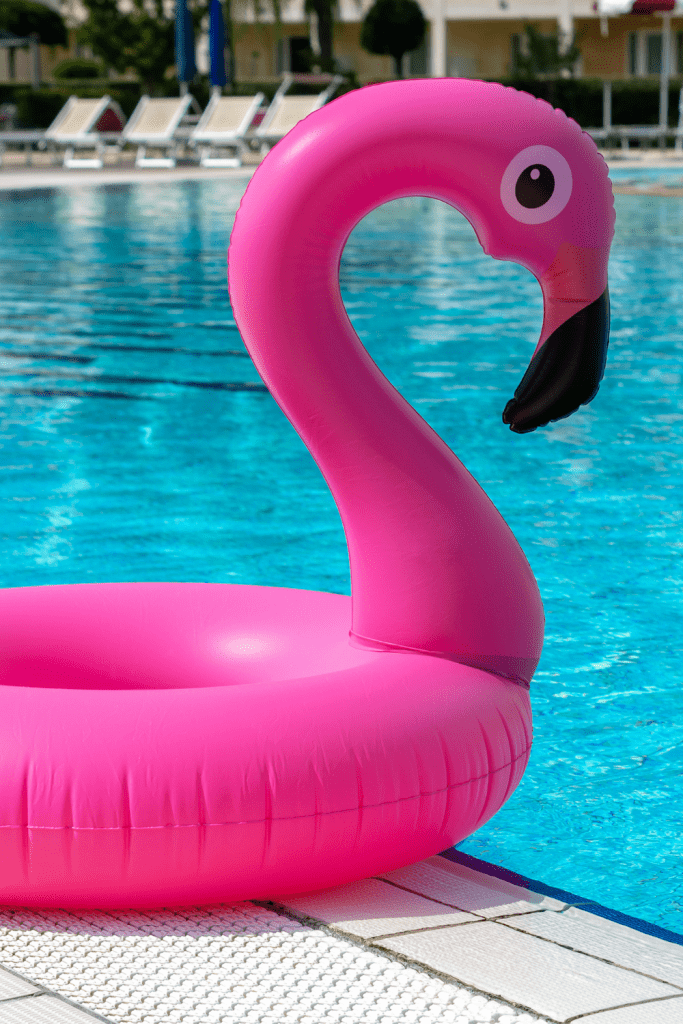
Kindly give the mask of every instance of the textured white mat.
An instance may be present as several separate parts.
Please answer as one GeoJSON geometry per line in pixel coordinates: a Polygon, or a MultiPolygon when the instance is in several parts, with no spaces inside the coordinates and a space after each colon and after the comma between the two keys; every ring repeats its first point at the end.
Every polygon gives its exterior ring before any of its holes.
{"type": "MultiPolygon", "coordinates": [[[[216,1022],[299,1024],[490,1024],[534,1024],[541,1019],[438,978],[314,927],[309,927],[249,902],[230,906],[143,911],[77,912],[0,908],[0,963],[117,1024],[181,1022],[185,1024],[212,1024],[216,1022]]],[[[26,1005],[26,1000],[12,1001],[4,1007],[26,1005]]]]}

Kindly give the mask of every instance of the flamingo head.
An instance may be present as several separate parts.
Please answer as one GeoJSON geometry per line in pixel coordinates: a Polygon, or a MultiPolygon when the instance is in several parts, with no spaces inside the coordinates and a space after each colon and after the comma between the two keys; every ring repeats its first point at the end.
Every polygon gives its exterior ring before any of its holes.
{"type": "Polygon", "coordinates": [[[609,337],[608,254],[614,231],[614,205],[606,164],[589,137],[562,112],[525,94],[494,88],[487,96],[487,153],[483,169],[487,179],[486,209],[472,210],[472,221],[484,250],[494,258],[518,262],[532,271],[542,287],[545,314],[540,338],[528,369],[503,414],[503,420],[514,432],[525,433],[547,423],[567,416],[596,396],[604,371],[609,337]],[[495,125],[494,142],[491,146],[491,125],[495,125]]]}
{"type": "MultiPolygon", "coordinates": [[[[449,78],[391,82],[352,91],[303,119],[274,149],[255,176],[243,199],[231,245],[231,290],[237,295],[240,262],[246,267],[240,224],[259,222],[262,212],[261,188],[272,182],[279,201],[268,219],[268,251],[273,253],[273,277],[265,277],[264,246],[255,234],[249,273],[243,273],[244,300],[259,309],[276,287],[288,310],[316,308],[316,326],[308,359],[319,359],[323,303],[328,311],[331,337],[340,314],[339,263],[346,240],[357,223],[380,204],[409,195],[431,196],[455,207],[470,221],[486,254],[526,266],[538,279],[544,296],[544,323],[534,356],[502,419],[520,434],[566,416],[595,396],[604,371],[609,331],[607,264],[614,227],[614,203],[606,165],[592,140],[563,112],[523,92],[494,83],[449,78]]],[[[299,351],[305,326],[290,316],[285,320],[299,351]]],[[[247,343],[261,370],[259,344],[257,337],[247,343]]]]}

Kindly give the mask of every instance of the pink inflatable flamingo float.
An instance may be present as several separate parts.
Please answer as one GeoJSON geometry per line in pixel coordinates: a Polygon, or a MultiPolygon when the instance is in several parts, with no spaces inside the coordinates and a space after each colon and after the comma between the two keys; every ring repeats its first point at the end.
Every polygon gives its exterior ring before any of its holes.
{"type": "Polygon", "coordinates": [[[16,589],[0,592],[0,903],[70,906],[146,906],[262,898],[323,887],[390,870],[441,851],[464,838],[499,809],[522,777],[532,741],[528,686],[542,650],[543,610],[533,574],[506,523],[456,457],[384,378],[360,344],[341,303],[338,272],[343,246],[357,221],[380,204],[407,195],[434,196],[467,216],[488,255],[521,263],[536,275],[543,291],[545,314],[539,346],[503,420],[520,433],[562,417],[595,396],[604,369],[608,332],[607,263],[615,216],[606,167],[589,138],[562,113],[517,91],[479,82],[447,79],[391,83],[350,93],[310,116],[277,145],[253,177],[237,214],[229,255],[230,293],[237,324],[263,378],[317,461],[340,509],[350,552],[352,598],[297,590],[188,583],[109,584],[16,589]]]}

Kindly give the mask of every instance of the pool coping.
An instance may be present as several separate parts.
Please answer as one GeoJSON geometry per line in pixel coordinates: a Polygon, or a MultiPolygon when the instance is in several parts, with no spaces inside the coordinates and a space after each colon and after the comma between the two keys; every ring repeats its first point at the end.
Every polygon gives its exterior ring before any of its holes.
{"type": "Polygon", "coordinates": [[[663,927],[603,905],[592,899],[580,897],[573,893],[524,876],[510,870],[479,859],[462,851],[453,848],[442,852],[440,856],[462,864],[489,876],[501,879],[537,894],[554,898],[563,902],[581,906],[587,912],[630,928],[636,931],[679,945],[683,946],[683,934],[679,934],[663,927]]]}
{"type": "MultiPolygon", "coordinates": [[[[131,163],[107,164],[101,169],[78,168],[72,169],[51,165],[30,165],[12,164],[0,166],[0,191],[21,191],[80,186],[129,184],[142,182],[153,183],[182,180],[250,179],[257,167],[259,162],[247,163],[238,168],[206,168],[188,162],[179,164],[174,168],[137,168],[131,163]]],[[[683,170],[683,153],[679,158],[668,154],[662,157],[658,152],[653,154],[648,152],[639,157],[622,157],[618,154],[601,152],[609,168],[620,169],[683,170]]]]}
{"type": "Polygon", "coordinates": [[[175,168],[164,169],[148,168],[139,169],[129,165],[107,166],[101,169],[81,169],[71,170],[58,167],[0,167],[0,191],[28,191],[57,188],[102,185],[122,185],[142,183],[161,183],[171,181],[179,181],[228,179],[249,180],[258,165],[248,165],[238,168],[219,169],[215,168],[203,168],[196,165],[179,165],[175,168]]]}

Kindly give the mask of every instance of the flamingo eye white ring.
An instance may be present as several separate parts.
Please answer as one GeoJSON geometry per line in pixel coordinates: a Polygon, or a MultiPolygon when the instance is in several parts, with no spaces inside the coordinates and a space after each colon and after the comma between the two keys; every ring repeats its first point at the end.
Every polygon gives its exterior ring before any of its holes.
{"type": "Polygon", "coordinates": [[[606,167],[591,140],[560,112],[517,91],[475,81],[435,79],[389,83],[352,92],[310,115],[278,143],[256,171],[241,202],[229,249],[229,289],[237,325],[262,377],[316,460],[338,504],[349,547],[352,597],[268,587],[137,582],[0,590],[0,904],[113,907],[191,904],[263,898],[325,887],[394,869],[442,851],[467,836],[499,809],[521,780],[531,745],[530,683],[543,642],[543,609],[532,571],[506,523],[460,461],[384,378],[362,346],[342,305],[338,267],[348,235],[363,216],[382,203],[409,195],[434,197],[458,209],[470,220],[486,253],[523,264],[539,279],[545,303],[540,345],[502,419],[519,434],[569,414],[596,394],[604,369],[609,325],[607,263],[615,215],[606,167]]]}
{"type": "Polygon", "coordinates": [[[506,169],[501,182],[501,200],[507,212],[518,221],[525,224],[542,224],[558,216],[569,202],[572,190],[572,177],[570,165],[563,155],[552,147],[536,145],[526,148],[516,155],[506,169]]]}

